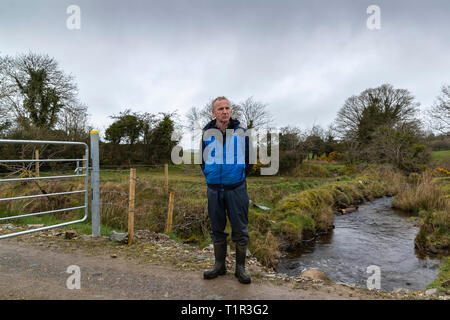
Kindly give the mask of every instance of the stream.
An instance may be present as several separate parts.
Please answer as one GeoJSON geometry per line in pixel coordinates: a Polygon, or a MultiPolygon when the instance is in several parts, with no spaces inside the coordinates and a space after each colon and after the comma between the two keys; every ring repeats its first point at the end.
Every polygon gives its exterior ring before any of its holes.
{"type": "Polygon", "coordinates": [[[366,273],[367,267],[373,265],[380,267],[380,278],[381,290],[392,290],[400,287],[415,290],[423,290],[436,276],[438,272],[439,259],[425,256],[419,256],[414,247],[414,239],[419,230],[417,223],[410,219],[413,215],[391,208],[392,198],[384,197],[362,204],[357,211],[345,215],[335,216],[334,228],[329,234],[322,236],[303,247],[298,251],[291,253],[283,259],[276,268],[277,272],[295,276],[299,274],[306,269],[318,269],[326,273],[332,280],[362,287],[366,287],[366,281],[374,272],[366,273]]]}

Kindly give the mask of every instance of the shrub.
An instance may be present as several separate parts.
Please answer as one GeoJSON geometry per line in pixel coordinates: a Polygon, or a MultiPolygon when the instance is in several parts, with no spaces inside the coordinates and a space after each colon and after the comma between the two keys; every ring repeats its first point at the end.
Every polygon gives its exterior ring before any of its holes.
{"type": "Polygon", "coordinates": [[[278,241],[269,230],[264,237],[260,232],[256,231],[251,231],[249,235],[251,240],[249,244],[249,248],[253,255],[264,265],[271,267],[275,266],[277,260],[278,252],[278,241]]]}
{"type": "Polygon", "coordinates": [[[422,219],[420,225],[420,229],[418,234],[415,239],[415,243],[416,247],[422,250],[432,250],[430,251],[438,250],[443,251],[448,254],[450,247],[450,210],[444,211],[421,211],[420,215],[422,219]]]}
{"type": "Polygon", "coordinates": [[[405,183],[401,189],[401,191],[394,199],[392,203],[393,207],[408,211],[416,212],[417,213],[421,210],[429,211],[449,209],[449,201],[445,199],[445,195],[438,184],[432,181],[432,175],[431,171],[426,171],[419,177],[414,177],[412,183],[405,183]]]}
{"type": "Polygon", "coordinates": [[[292,172],[296,168],[303,163],[304,155],[297,152],[291,151],[280,151],[279,160],[279,173],[282,174],[288,174],[292,172]]]}
{"type": "Polygon", "coordinates": [[[316,164],[306,162],[294,169],[294,176],[301,177],[318,177],[323,178],[330,177],[331,175],[329,171],[323,166],[316,164]]]}

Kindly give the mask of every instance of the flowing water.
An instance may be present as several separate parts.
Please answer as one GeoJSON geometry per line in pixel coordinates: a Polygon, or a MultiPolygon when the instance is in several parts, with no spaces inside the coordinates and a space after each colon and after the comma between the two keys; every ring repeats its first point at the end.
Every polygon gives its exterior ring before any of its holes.
{"type": "Polygon", "coordinates": [[[416,222],[411,219],[412,215],[391,208],[392,198],[385,197],[361,205],[357,211],[341,216],[335,216],[335,228],[329,234],[318,239],[303,247],[300,251],[290,254],[276,267],[276,271],[290,275],[299,275],[303,270],[315,268],[324,272],[333,280],[355,285],[366,288],[367,279],[373,275],[373,271],[367,272],[367,267],[374,265],[380,268],[381,290],[392,290],[398,287],[407,288],[413,290],[422,290],[437,276],[439,259],[421,256],[414,249],[414,239],[419,229],[416,222]]]}

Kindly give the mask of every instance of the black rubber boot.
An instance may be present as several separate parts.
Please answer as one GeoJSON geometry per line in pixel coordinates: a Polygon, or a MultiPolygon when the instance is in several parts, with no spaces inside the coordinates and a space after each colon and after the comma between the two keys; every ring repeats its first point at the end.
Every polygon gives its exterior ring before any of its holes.
{"type": "Polygon", "coordinates": [[[240,283],[247,284],[251,283],[251,279],[249,275],[245,272],[245,264],[247,248],[246,246],[241,246],[236,244],[236,266],[235,275],[238,279],[240,283]]]}
{"type": "Polygon", "coordinates": [[[203,275],[205,280],[206,279],[212,279],[217,277],[220,275],[225,275],[226,273],[226,260],[225,262],[227,251],[227,244],[226,240],[221,242],[216,242],[213,244],[214,248],[215,260],[215,264],[212,270],[205,271],[203,275]]]}

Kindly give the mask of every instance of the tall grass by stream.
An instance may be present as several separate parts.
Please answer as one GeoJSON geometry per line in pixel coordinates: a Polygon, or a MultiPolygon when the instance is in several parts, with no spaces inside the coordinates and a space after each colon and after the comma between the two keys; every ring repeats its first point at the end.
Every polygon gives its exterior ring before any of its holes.
{"type": "Polygon", "coordinates": [[[448,255],[450,248],[450,198],[443,187],[445,184],[450,183],[450,177],[432,177],[440,174],[438,170],[432,171],[427,169],[422,175],[414,174],[410,176],[409,182],[404,184],[393,201],[393,206],[402,210],[419,213],[421,218],[420,223],[420,230],[415,240],[415,244],[419,249],[429,251],[433,253],[442,252],[448,255]]]}

